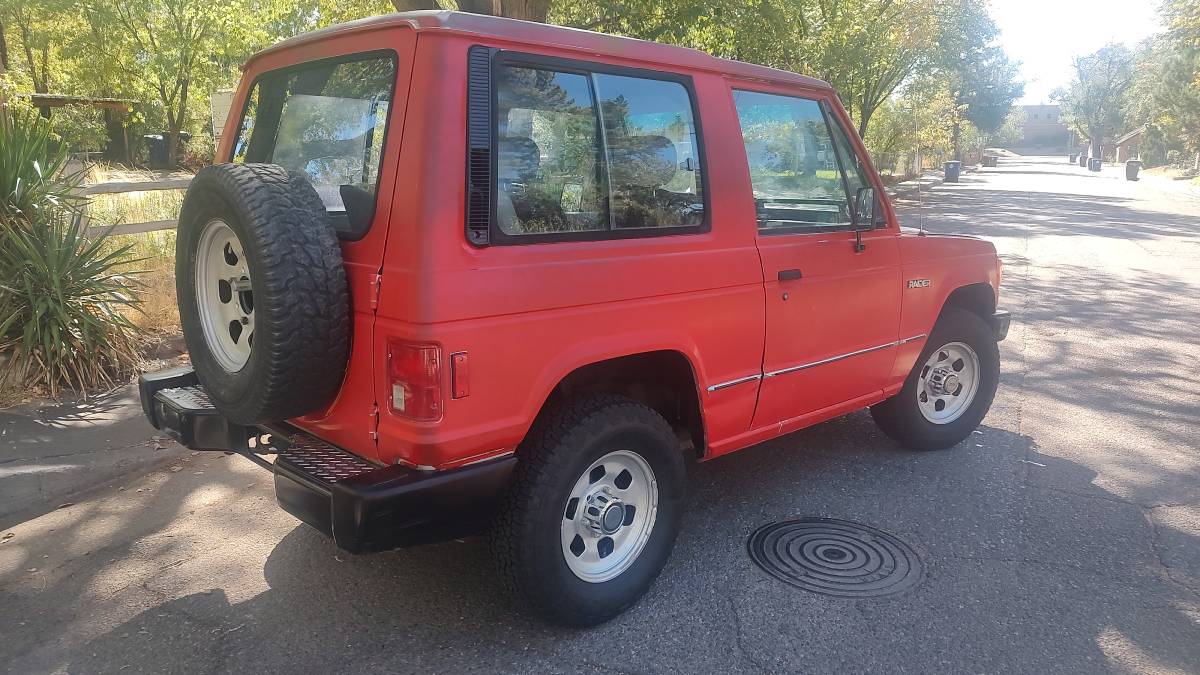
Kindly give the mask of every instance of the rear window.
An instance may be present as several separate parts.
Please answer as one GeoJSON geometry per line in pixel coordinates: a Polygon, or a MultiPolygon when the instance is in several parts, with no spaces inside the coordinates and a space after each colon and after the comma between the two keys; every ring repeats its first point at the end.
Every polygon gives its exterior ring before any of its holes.
{"type": "Polygon", "coordinates": [[[306,174],[332,216],[336,227],[344,231],[350,227],[344,213],[346,200],[374,200],[377,189],[389,110],[393,98],[397,57],[389,52],[319,61],[266,73],[255,81],[245,107],[231,160],[238,163],[249,162],[273,163],[306,174]]]}

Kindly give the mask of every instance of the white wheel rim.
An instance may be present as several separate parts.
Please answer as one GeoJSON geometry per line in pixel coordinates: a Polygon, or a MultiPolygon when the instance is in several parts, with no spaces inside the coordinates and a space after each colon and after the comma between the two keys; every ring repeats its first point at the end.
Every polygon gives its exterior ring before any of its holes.
{"type": "Polygon", "coordinates": [[[650,537],[656,520],[658,503],[658,485],[649,465],[639,454],[622,450],[609,453],[594,462],[577,480],[564,506],[560,529],[562,550],[567,566],[578,578],[591,583],[601,583],[615,578],[627,570],[637,559],[650,537]]]}
{"type": "Polygon", "coordinates": [[[942,425],[955,421],[967,410],[978,392],[981,370],[979,357],[971,347],[961,342],[951,342],[932,352],[922,368],[916,393],[918,406],[925,419],[932,423],[942,425]]]}
{"type": "Polygon", "coordinates": [[[203,226],[197,251],[195,270],[196,299],[200,321],[209,350],[221,368],[228,372],[239,372],[249,358],[252,348],[254,328],[253,294],[244,249],[237,235],[224,220],[214,219],[203,226]]]}

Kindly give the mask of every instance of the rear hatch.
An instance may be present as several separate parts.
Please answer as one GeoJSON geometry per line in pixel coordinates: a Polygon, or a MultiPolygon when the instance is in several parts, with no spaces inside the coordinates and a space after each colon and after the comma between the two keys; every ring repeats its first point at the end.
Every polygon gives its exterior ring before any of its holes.
{"type": "Polygon", "coordinates": [[[273,163],[306,174],[322,198],[341,243],[351,301],[351,350],[341,391],[329,408],[290,422],[325,440],[373,461],[378,459],[376,436],[378,409],[374,394],[373,336],[381,267],[385,250],[411,67],[416,40],[414,31],[404,26],[390,26],[370,31],[334,32],[319,40],[268,51],[250,61],[227,122],[217,161],[273,163]]]}

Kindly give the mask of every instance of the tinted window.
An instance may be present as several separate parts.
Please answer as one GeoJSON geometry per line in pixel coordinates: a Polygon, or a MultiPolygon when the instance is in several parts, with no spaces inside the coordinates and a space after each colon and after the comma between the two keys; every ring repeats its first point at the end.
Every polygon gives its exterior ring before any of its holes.
{"type": "Polygon", "coordinates": [[[844,227],[850,224],[849,202],[827,124],[819,103],[813,100],[754,92],[734,91],[734,97],[743,136],[761,230],[844,227]]]}
{"type": "Polygon", "coordinates": [[[542,67],[499,65],[496,72],[496,222],[501,232],[508,235],[560,234],[576,232],[696,227],[702,225],[704,212],[696,127],[688,90],[678,82],[600,73],[562,72],[542,67]]]}
{"type": "Polygon", "coordinates": [[[600,138],[591,89],[587,76],[528,68],[507,67],[500,69],[497,96],[497,220],[501,231],[507,234],[529,234],[607,229],[608,220],[607,195],[602,183],[600,138]]]}
{"type": "Polygon", "coordinates": [[[387,118],[395,77],[395,60],[389,56],[337,62],[320,62],[265,75],[258,79],[250,95],[234,150],[233,162],[268,162],[307,174],[327,208],[332,212],[344,212],[343,189],[364,191],[373,197],[377,188],[387,118]]]}

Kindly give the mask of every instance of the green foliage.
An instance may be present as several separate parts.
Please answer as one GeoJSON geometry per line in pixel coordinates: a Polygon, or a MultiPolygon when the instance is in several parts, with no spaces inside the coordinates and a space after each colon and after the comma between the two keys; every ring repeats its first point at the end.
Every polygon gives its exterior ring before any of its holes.
{"type": "Polygon", "coordinates": [[[129,277],[118,272],[120,264],[128,264],[128,247],[108,247],[104,236],[89,237],[80,209],[83,201],[71,195],[80,177],[60,173],[66,158],[65,147],[53,141],[47,121],[27,111],[12,110],[0,115],[0,229],[0,353],[5,361],[0,380],[4,385],[43,388],[54,394],[64,387],[80,390],[111,384],[130,371],[137,360],[136,331],[124,312],[138,306],[129,277]]]}
{"type": "Polygon", "coordinates": [[[1054,96],[1062,102],[1062,119],[1082,136],[1091,141],[1093,154],[1098,156],[1102,143],[1113,140],[1125,127],[1125,112],[1128,106],[1128,94],[1133,81],[1134,55],[1130,49],[1120,44],[1110,44],[1091,54],[1075,59],[1075,77],[1066,89],[1057,91],[1054,96]]]}
{"type": "Polygon", "coordinates": [[[0,233],[0,318],[0,353],[9,353],[9,362],[0,376],[7,383],[42,388],[55,396],[63,387],[82,391],[101,386],[110,386],[131,372],[138,359],[137,330],[123,312],[140,304],[130,289],[131,279],[117,270],[127,262],[129,246],[108,250],[103,237],[87,239],[85,223],[78,212],[66,211],[32,222],[25,227],[5,227],[0,233]]]}
{"type": "Polygon", "coordinates": [[[48,217],[62,209],[71,207],[80,201],[73,194],[73,189],[79,182],[79,175],[62,175],[68,156],[67,147],[56,140],[49,123],[31,110],[14,107],[0,112],[0,222],[10,227],[48,217]]]}

